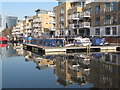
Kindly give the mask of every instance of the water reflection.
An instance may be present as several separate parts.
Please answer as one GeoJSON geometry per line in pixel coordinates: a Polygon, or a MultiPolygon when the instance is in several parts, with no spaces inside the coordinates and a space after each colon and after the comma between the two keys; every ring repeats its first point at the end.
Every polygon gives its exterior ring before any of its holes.
{"type": "Polygon", "coordinates": [[[15,50],[13,50],[13,44],[9,43],[7,45],[6,43],[4,47],[0,47],[0,54],[1,58],[5,58],[13,56],[17,56],[17,54],[15,50]]]}
{"type": "MultiPolygon", "coordinates": [[[[120,54],[119,52],[109,53],[92,53],[89,55],[85,53],[66,54],[50,55],[39,55],[22,49],[22,45],[18,44],[14,44],[14,48],[18,54],[19,55],[21,55],[25,57],[25,61],[34,63],[36,65],[35,69],[39,71],[40,70],[47,70],[50,68],[54,69],[53,72],[53,74],[55,74],[57,78],[56,79],[57,84],[55,84],[55,86],[60,87],[59,85],[63,86],[64,87],[70,87],[68,86],[77,87],[74,85],[80,86],[78,87],[91,88],[91,87],[98,88],[120,88],[120,81],[119,77],[120,73],[120,62],[119,57],[120,59],[120,54]]],[[[46,86],[47,88],[47,85],[46,86]]]]}
{"type": "Polygon", "coordinates": [[[120,62],[119,57],[120,59],[120,53],[99,53],[101,54],[96,54],[92,55],[92,58],[90,68],[90,72],[91,82],[94,83],[94,87],[101,88],[120,88],[120,78],[119,80],[120,72],[120,62]]]}

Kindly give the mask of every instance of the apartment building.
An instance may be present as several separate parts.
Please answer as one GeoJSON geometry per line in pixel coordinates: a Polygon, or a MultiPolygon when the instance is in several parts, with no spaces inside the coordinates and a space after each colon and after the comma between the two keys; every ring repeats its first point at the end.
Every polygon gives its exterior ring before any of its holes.
{"type": "Polygon", "coordinates": [[[28,36],[32,36],[32,30],[33,32],[32,27],[32,23],[33,19],[32,18],[34,17],[30,16],[25,16],[25,20],[23,22],[23,27],[24,31],[23,36],[28,37],[28,36]]]}
{"type": "Polygon", "coordinates": [[[49,11],[41,9],[37,9],[39,10],[36,10],[36,14],[37,15],[33,16],[33,30],[34,36],[43,38],[47,38],[54,37],[55,29],[55,24],[54,15],[53,11],[49,11]]]}
{"type": "Polygon", "coordinates": [[[85,11],[89,10],[91,13],[91,25],[90,36],[100,36],[106,38],[106,41],[112,43],[116,43],[120,42],[120,20],[119,22],[120,16],[119,17],[120,11],[120,2],[94,2],[87,4],[84,10],[85,11]]]}
{"type": "Polygon", "coordinates": [[[17,25],[12,28],[12,35],[15,37],[19,37],[23,36],[24,31],[23,30],[23,21],[22,20],[18,20],[17,24],[15,24],[17,25]]]}
{"type": "Polygon", "coordinates": [[[11,28],[15,26],[17,22],[18,18],[19,17],[11,16],[7,16],[3,17],[3,27],[6,28],[11,28]]]}
{"type": "Polygon", "coordinates": [[[71,0],[64,2],[61,1],[63,0],[58,0],[58,6],[54,7],[55,16],[56,24],[56,37],[68,37],[83,36],[90,36],[90,13],[86,11],[87,12],[83,12],[83,6],[84,8],[86,4],[86,0],[80,0],[82,1],[76,0],[71,0]]]}

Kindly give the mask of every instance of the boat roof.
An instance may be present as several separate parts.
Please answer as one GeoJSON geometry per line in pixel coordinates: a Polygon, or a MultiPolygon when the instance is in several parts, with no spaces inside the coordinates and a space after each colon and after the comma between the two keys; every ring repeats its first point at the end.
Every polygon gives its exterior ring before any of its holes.
{"type": "Polygon", "coordinates": [[[7,40],[7,38],[5,37],[0,37],[0,41],[7,40]]]}

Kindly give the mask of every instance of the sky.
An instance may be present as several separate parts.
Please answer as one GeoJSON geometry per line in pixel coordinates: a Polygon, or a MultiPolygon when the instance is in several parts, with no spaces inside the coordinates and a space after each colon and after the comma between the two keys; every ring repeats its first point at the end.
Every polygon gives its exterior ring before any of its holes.
{"type": "Polygon", "coordinates": [[[2,2],[2,15],[5,16],[16,16],[21,20],[22,19],[23,21],[24,17],[25,16],[31,16],[35,15],[35,10],[39,9],[52,10],[53,10],[53,7],[57,6],[57,4],[56,0],[55,0],[51,2],[45,2],[47,1],[43,2],[2,2]]]}

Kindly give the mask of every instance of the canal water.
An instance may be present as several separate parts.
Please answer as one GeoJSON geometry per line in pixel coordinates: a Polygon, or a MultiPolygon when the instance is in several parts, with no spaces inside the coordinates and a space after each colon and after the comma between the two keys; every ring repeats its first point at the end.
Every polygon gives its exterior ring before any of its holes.
{"type": "Polygon", "coordinates": [[[120,73],[120,54],[119,52],[99,53],[92,53],[88,54],[84,53],[78,53],[58,54],[51,54],[43,55],[32,53],[33,52],[23,50],[21,44],[10,44],[10,43],[5,47],[1,47],[0,54],[1,59],[2,57],[2,87],[5,88],[89,88],[120,88],[120,77],[119,79],[120,73]]]}

